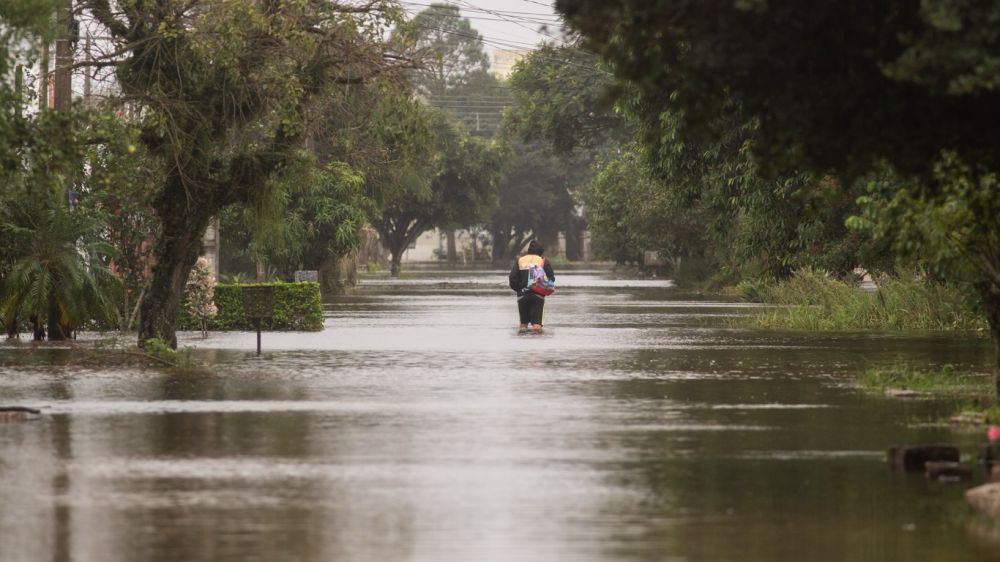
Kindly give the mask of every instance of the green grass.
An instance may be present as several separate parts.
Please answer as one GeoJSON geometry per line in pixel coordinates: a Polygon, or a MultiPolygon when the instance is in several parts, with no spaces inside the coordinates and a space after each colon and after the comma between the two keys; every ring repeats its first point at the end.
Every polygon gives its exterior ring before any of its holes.
{"type": "Polygon", "coordinates": [[[905,365],[893,365],[895,366],[871,368],[860,374],[857,380],[861,387],[868,391],[881,393],[888,389],[899,389],[912,390],[937,395],[972,397],[989,396],[993,391],[991,374],[959,372],[951,365],[945,365],[938,369],[924,370],[905,365]]]}
{"type": "Polygon", "coordinates": [[[986,322],[969,292],[955,286],[922,281],[906,275],[880,280],[876,291],[868,291],[859,289],[848,283],[827,277],[820,272],[812,270],[799,270],[786,280],[770,285],[757,282],[744,282],[738,287],[746,300],[778,305],[737,320],[741,325],[762,328],[818,331],[855,330],[953,330],[986,332],[986,322]]]}

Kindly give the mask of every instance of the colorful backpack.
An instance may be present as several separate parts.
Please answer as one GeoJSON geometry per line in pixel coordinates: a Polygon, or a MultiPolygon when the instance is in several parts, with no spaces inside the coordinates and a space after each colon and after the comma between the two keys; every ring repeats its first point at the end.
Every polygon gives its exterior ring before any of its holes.
{"type": "Polygon", "coordinates": [[[549,279],[541,265],[531,265],[528,270],[528,277],[527,288],[533,292],[540,295],[545,296],[552,294],[555,289],[555,281],[549,279]]]}

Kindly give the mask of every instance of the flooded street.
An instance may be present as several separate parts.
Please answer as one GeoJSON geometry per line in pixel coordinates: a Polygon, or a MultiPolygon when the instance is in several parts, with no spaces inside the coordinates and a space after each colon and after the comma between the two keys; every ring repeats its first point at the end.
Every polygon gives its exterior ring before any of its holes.
{"type": "Polygon", "coordinates": [[[617,281],[596,272],[559,273],[559,291],[547,302],[545,335],[516,336],[516,306],[503,272],[413,274],[399,282],[375,279],[329,306],[323,333],[263,334],[264,356],[254,357],[254,334],[183,334],[181,345],[195,346],[194,358],[211,366],[208,372],[188,375],[133,369],[95,370],[58,366],[60,351],[36,351],[26,366],[23,346],[0,345],[0,402],[44,408],[39,421],[0,423],[0,561],[286,561],[773,561],[1000,560],[1000,531],[970,518],[958,485],[939,485],[887,471],[884,449],[896,442],[949,441],[973,455],[979,437],[928,424],[950,410],[949,404],[868,397],[849,383],[863,367],[894,362],[947,363],[980,369],[990,361],[988,341],[963,336],[760,332],[728,328],[727,317],[748,312],[747,306],[691,298],[662,281],[617,281]]]}

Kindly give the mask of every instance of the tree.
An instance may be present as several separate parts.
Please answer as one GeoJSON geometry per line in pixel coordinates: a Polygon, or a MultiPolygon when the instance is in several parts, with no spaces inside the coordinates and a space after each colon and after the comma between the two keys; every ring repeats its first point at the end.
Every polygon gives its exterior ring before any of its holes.
{"type": "Polygon", "coordinates": [[[356,83],[387,69],[381,38],[392,12],[382,1],[353,5],[316,2],[278,3],[243,0],[212,2],[169,0],[120,3],[113,9],[108,0],[81,0],[84,13],[101,25],[115,47],[116,57],[91,64],[114,64],[121,95],[118,102],[138,108],[142,141],[163,172],[152,206],[161,222],[161,235],[153,243],[155,266],[140,307],[139,343],[158,336],[176,347],[175,323],[184,283],[201,250],[201,239],[211,219],[230,205],[255,205],[267,200],[280,175],[289,174],[296,165],[310,165],[302,150],[312,103],[338,84],[356,83]]]}
{"type": "Polygon", "coordinates": [[[8,336],[17,335],[19,321],[28,320],[32,323],[35,339],[41,339],[46,332],[43,326],[46,318],[55,318],[56,322],[48,327],[48,339],[67,339],[74,329],[88,321],[96,320],[99,326],[114,325],[120,313],[113,298],[117,293],[119,282],[107,267],[112,248],[100,238],[103,217],[80,210],[70,211],[64,198],[45,192],[30,195],[13,192],[0,207],[0,232],[15,257],[0,284],[0,309],[8,336]]]}
{"type": "Polygon", "coordinates": [[[586,225],[580,211],[583,187],[592,177],[591,165],[594,160],[617,149],[628,134],[626,125],[620,114],[612,109],[608,91],[614,84],[613,77],[597,57],[572,46],[557,46],[549,44],[539,48],[517,63],[510,78],[513,106],[506,116],[508,133],[519,136],[522,142],[515,143],[517,160],[511,167],[511,176],[501,184],[501,208],[494,213],[492,232],[498,241],[494,246],[494,260],[503,260],[519,252],[530,236],[540,237],[550,245],[556,242],[561,231],[566,234],[568,257],[574,255],[574,239],[578,239],[586,225]]]}
{"type": "Polygon", "coordinates": [[[419,13],[411,20],[400,25],[396,40],[402,43],[404,52],[409,52],[424,64],[415,72],[414,82],[421,93],[431,96],[441,96],[453,90],[460,89],[488,76],[489,62],[482,45],[482,37],[472,26],[468,18],[463,17],[457,4],[433,3],[419,13]]]}
{"type": "Polygon", "coordinates": [[[779,178],[763,178],[749,152],[756,138],[757,122],[741,115],[738,104],[729,103],[719,118],[719,135],[679,136],[681,112],[672,105],[670,92],[642,92],[630,84],[618,82],[599,59],[572,46],[557,47],[547,46],[521,61],[511,79],[515,102],[510,121],[523,138],[545,140],[557,154],[597,161],[584,196],[586,217],[596,221],[589,225],[599,252],[619,262],[640,263],[643,250],[654,250],[676,266],[682,258],[696,257],[716,262],[734,274],[743,272],[778,278],[807,263],[826,262],[840,272],[852,270],[856,264],[841,250],[846,239],[863,237],[847,232],[842,220],[825,221],[831,208],[842,213],[853,205],[811,205],[815,213],[787,212],[804,200],[802,186],[809,182],[804,176],[792,174],[779,178]]]}
{"type": "Polygon", "coordinates": [[[114,250],[103,240],[104,209],[81,204],[80,187],[85,181],[86,144],[92,135],[103,135],[101,121],[86,112],[44,110],[33,114],[14,115],[9,160],[0,170],[0,228],[4,242],[0,250],[0,286],[3,294],[0,303],[8,336],[17,334],[18,320],[32,319],[36,338],[65,339],[84,322],[95,319],[104,327],[118,318],[116,303],[118,284],[106,268],[114,250]]]}
{"type": "MultiPolygon", "coordinates": [[[[399,28],[396,38],[404,52],[412,53],[413,58],[422,62],[413,75],[413,82],[418,92],[432,105],[446,110],[449,116],[464,125],[466,131],[482,136],[489,136],[498,128],[506,101],[497,79],[490,74],[488,57],[483,48],[482,39],[468,19],[462,16],[458,6],[444,3],[433,3],[399,28]]],[[[458,258],[455,229],[471,225],[450,223],[446,228],[448,261],[456,262],[458,258]]]]}
{"type": "Polygon", "coordinates": [[[108,265],[119,279],[121,292],[116,299],[121,312],[119,329],[131,332],[138,310],[138,305],[149,278],[152,255],[151,242],[158,237],[160,224],[152,206],[152,200],[157,184],[161,179],[158,168],[139,139],[139,131],[126,117],[110,114],[87,114],[90,124],[83,155],[83,162],[79,169],[82,176],[76,187],[77,207],[102,214],[104,227],[100,237],[113,248],[113,258],[108,265]]]}
{"type": "MultiPolygon", "coordinates": [[[[44,144],[51,139],[33,137],[40,132],[35,126],[36,122],[25,110],[31,97],[26,88],[24,66],[31,63],[39,51],[39,47],[53,35],[52,16],[56,10],[52,0],[26,0],[22,2],[7,2],[0,5],[0,199],[5,203],[13,194],[12,188],[21,184],[31,172],[26,170],[25,151],[33,139],[44,144]]],[[[10,245],[4,244],[0,246],[0,283],[4,282],[14,262],[18,257],[10,245]]],[[[9,334],[17,326],[7,326],[9,334]]]]}
{"type": "Polygon", "coordinates": [[[991,2],[959,3],[878,2],[823,0],[806,7],[794,2],[675,1],[661,6],[637,0],[557,0],[557,8],[584,38],[584,46],[603,56],[620,76],[648,92],[675,92],[677,106],[685,110],[684,131],[707,128],[734,94],[739,100],[746,115],[760,119],[759,142],[754,152],[768,166],[863,174],[881,157],[904,173],[918,172],[929,177],[943,146],[955,150],[963,160],[997,166],[996,137],[982,123],[994,123],[1000,115],[995,84],[999,5],[991,2]]]}
{"type": "Polygon", "coordinates": [[[597,162],[597,172],[583,193],[588,221],[597,254],[621,264],[643,264],[643,250],[656,250],[676,268],[682,257],[705,252],[707,233],[702,220],[704,212],[680,212],[676,197],[653,177],[637,149],[626,149],[608,160],[597,162]]]}
{"type": "Polygon", "coordinates": [[[887,164],[899,178],[893,196],[878,198],[910,210],[880,215],[883,220],[902,222],[888,225],[899,246],[922,246],[925,254],[947,253],[961,248],[962,265],[952,260],[951,278],[972,271],[998,354],[994,373],[1000,398],[1000,243],[946,243],[954,234],[916,237],[909,218],[927,202],[939,211],[949,202],[970,210],[964,217],[975,222],[967,228],[989,241],[1000,240],[1000,223],[977,195],[988,187],[1000,166],[1000,139],[987,123],[1000,122],[1000,91],[997,87],[1000,34],[1000,4],[993,2],[875,2],[826,0],[811,4],[711,1],[680,1],[662,5],[633,0],[557,0],[557,8],[583,37],[587,46],[607,59],[618,74],[645,92],[674,92],[676,106],[683,111],[682,134],[713,133],[714,120],[731,96],[739,100],[744,113],[759,120],[760,131],[753,151],[767,173],[799,167],[820,175],[835,172],[843,178],[842,186],[887,164]]]}
{"type": "Polygon", "coordinates": [[[373,212],[374,202],[364,191],[364,174],[342,163],[331,163],[297,187],[289,186],[282,201],[274,204],[266,220],[245,209],[234,209],[223,215],[222,228],[226,233],[227,247],[227,263],[242,257],[249,268],[258,260],[262,260],[276,271],[282,278],[291,279],[296,270],[317,269],[323,294],[334,294],[340,286],[338,262],[358,246],[360,230],[368,223],[373,212]]]}
{"type": "Polygon", "coordinates": [[[626,123],[620,113],[613,110],[614,99],[611,94],[616,86],[614,77],[596,56],[571,45],[559,46],[547,44],[534,51],[517,63],[510,79],[514,107],[510,114],[510,123],[526,142],[548,141],[554,153],[565,156],[581,150],[595,154],[628,138],[626,123]]]}
{"type": "Polygon", "coordinates": [[[576,217],[577,202],[574,196],[575,189],[583,184],[582,173],[586,173],[586,164],[578,162],[572,163],[551,155],[546,146],[537,142],[528,144],[514,141],[512,145],[513,154],[504,174],[498,185],[499,205],[493,210],[490,220],[490,228],[493,239],[493,262],[500,262],[517,255],[533,237],[539,239],[551,248],[553,243],[557,241],[559,232],[566,232],[576,217]]]}
{"type": "Polygon", "coordinates": [[[498,143],[470,136],[459,126],[450,122],[439,110],[423,107],[414,101],[408,112],[415,124],[408,134],[398,135],[396,142],[403,148],[401,152],[407,155],[406,161],[399,169],[404,173],[391,176],[395,193],[386,199],[381,220],[375,225],[391,255],[391,269],[394,277],[400,274],[402,254],[419,235],[434,227],[446,228],[483,222],[496,201],[495,184],[503,167],[504,151],[498,143]],[[430,166],[427,159],[419,158],[425,149],[430,149],[430,166]]]}

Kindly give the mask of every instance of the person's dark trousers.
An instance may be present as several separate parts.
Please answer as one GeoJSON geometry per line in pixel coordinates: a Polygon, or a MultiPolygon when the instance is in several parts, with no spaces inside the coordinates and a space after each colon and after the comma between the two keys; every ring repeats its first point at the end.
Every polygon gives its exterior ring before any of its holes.
{"type": "Polygon", "coordinates": [[[520,319],[520,324],[525,324],[542,325],[543,309],[545,301],[545,297],[529,291],[518,298],[518,307],[520,319]]]}

